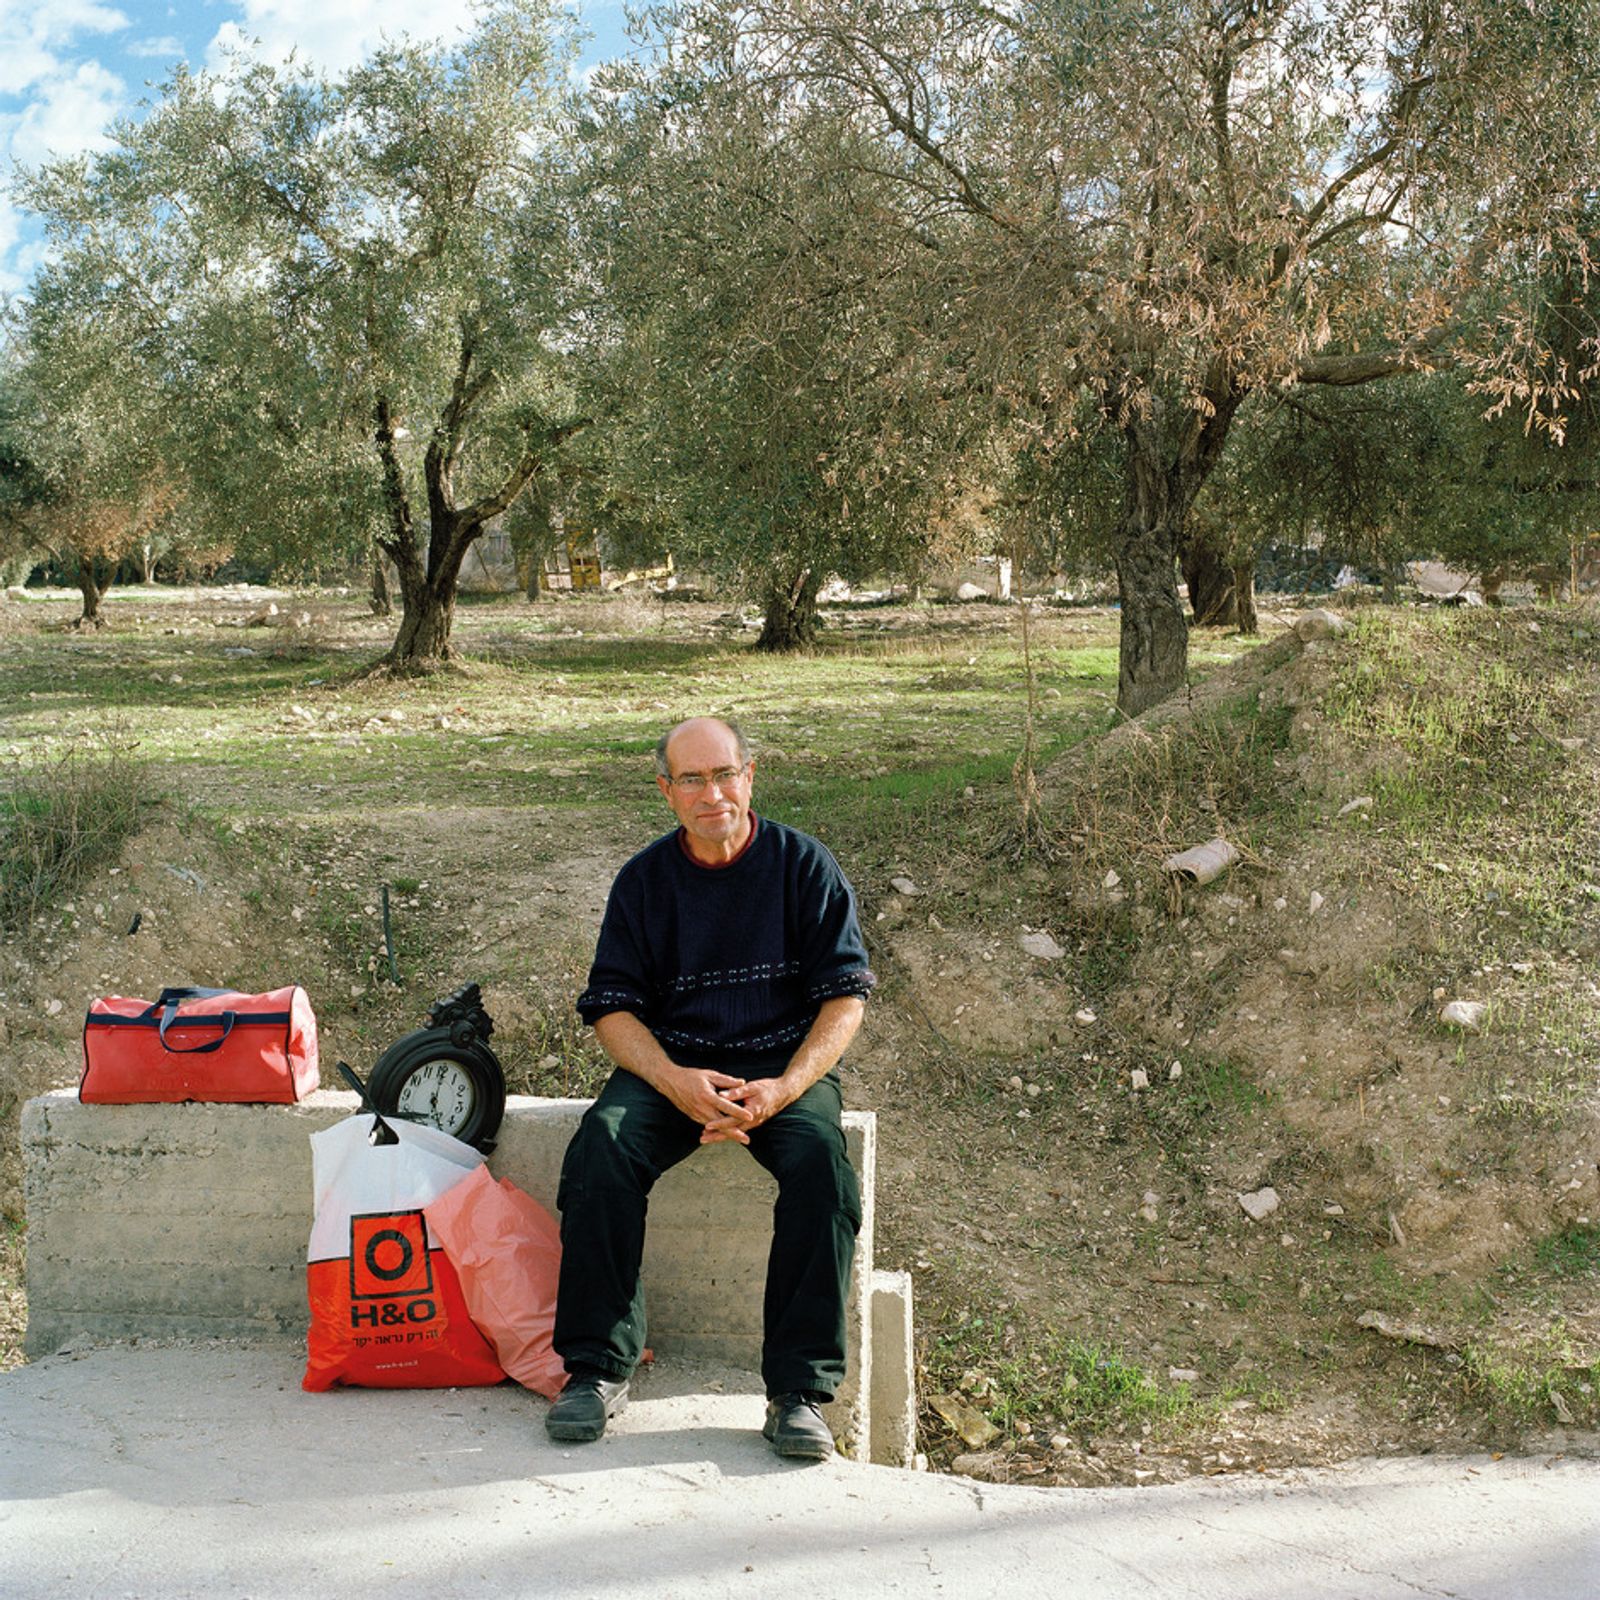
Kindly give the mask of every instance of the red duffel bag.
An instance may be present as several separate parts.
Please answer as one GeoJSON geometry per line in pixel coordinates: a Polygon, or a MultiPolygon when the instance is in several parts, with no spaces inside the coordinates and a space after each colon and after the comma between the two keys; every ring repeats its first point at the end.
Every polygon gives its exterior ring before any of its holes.
{"type": "Polygon", "coordinates": [[[296,985],[259,994],[194,987],[165,988],[155,1002],[116,996],[95,1000],[87,1015],[84,1032],[84,1069],[79,1088],[82,1102],[113,1104],[160,1102],[293,1103],[316,1088],[319,1080],[316,1020],[307,995],[296,985]]]}

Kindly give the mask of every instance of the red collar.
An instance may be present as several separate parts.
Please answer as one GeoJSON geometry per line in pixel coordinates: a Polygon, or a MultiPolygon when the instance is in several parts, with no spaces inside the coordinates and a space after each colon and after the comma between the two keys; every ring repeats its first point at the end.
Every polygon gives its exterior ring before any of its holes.
{"type": "Polygon", "coordinates": [[[725,870],[740,860],[748,851],[755,840],[759,825],[759,820],[756,814],[752,811],[748,813],[751,826],[745,842],[734,855],[725,862],[709,863],[700,860],[694,856],[687,843],[687,830],[680,825],[677,834],[679,846],[685,856],[696,866],[706,871],[718,871],[725,870]]]}

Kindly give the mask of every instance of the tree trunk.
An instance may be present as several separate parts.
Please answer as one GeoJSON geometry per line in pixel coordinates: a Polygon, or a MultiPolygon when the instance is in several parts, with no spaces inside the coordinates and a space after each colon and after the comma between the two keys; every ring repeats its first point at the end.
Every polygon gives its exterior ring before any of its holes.
{"type": "Polygon", "coordinates": [[[396,639],[385,659],[392,672],[417,673],[429,672],[455,656],[451,640],[459,575],[465,557],[484,526],[482,522],[450,517],[444,527],[435,527],[430,536],[427,570],[413,549],[410,560],[397,562],[402,596],[402,617],[396,639]]]}
{"type": "Polygon", "coordinates": [[[76,625],[80,628],[99,628],[102,624],[99,608],[101,599],[110,585],[111,573],[106,573],[103,582],[96,561],[80,559],[77,564],[76,581],[83,598],[83,611],[76,625]]]}
{"type": "Polygon", "coordinates": [[[153,544],[147,540],[140,545],[140,555],[141,583],[145,585],[153,585],[155,581],[155,569],[156,559],[153,544]]]}
{"type": "Polygon", "coordinates": [[[1183,548],[1181,565],[1188,592],[1193,624],[1197,626],[1230,626],[1237,620],[1237,596],[1235,574],[1218,546],[1205,533],[1190,536],[1183,548]]]}
{"type": "Polygon", "coordinates": [[[1182,687],[1186,679],[1188,626],[1177,590],[1174,543],[1168,530],[1159,526],[1128,529],[1119,543],[1116,562],[1121,613],[1119,661],[1118,708],[1132,718],[1182,687]]]}
{"type": "Polygon", "coordinates": [[[1114,545],[1121,608],[1118,707],[1130,719],[1182,687],[1186,679],[1188,627],[1177,591],[1176,560],[1183,543],[1184,521],[1200,480],[1190,484],[1184,466],[1171,464],[1172,452],[1162,427],[1160,401],[1152,401],[1149,416],[1131,422],[1124,430],[1124,500],[1114,545]]]}
{"type": "Polygon", "coordinates": [[[1254,636],[1260,632],[1254,593],[1254,563],[1235,567],[1233,577],[1235,614],[1238,631],[1241,635],[1254,636]]]}
{"type": "Polygon", "coordinates": [[[383,617],[392,615],[392,598],[387,572],[386,558],[382,550],[374,550],[371,565],[370,604],[373,615],[383,617]]]}
{"type": "Polygon", "coordinates": [[[1118,706],[1130,719],[1170,695],[1185,684],[1188,627],[1177,591],[1176,562],[1189,543],[1189,519],[1198,494],[1216,464],[1243,394],[1219,371],[1203,396],[1205,407],[1178,406],[1151,394],[1144,409],[1124,425],[1124,496],[1114,544],[1121,610],[1118,706]]]}
{"type": "Polygon", "coordinates": [[[402,617],[394,643],[385,659],[393,671],[410,673],[429,672],[454,656],[451,638],[456,600],[456,587],[461,561],[458,557],[446,575],[428,579],[415,588],[408,585],[402,573],[402,617]]]}
{"type": "Polygon", "coordinates": [[[526,599],[530,602],[538,601],[541,594],[541,580],[542,558],[536,554],[529,552],[525,590],[526,599]]]}
{"type": "Polygon", "coordinates": [[[814,645],[818,629],[817,599],[822,578],[808,565],[789,581],[776,580],[768,587],[764,599],[764,622],[756,648],[768,653],[784,653],[808,650],[814,645]]]}

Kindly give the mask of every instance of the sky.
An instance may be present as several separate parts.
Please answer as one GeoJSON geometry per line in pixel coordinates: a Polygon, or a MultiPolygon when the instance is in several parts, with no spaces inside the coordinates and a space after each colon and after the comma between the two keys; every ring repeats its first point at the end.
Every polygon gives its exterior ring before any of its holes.
{"type": "MultiPolygon", "coordinates": [[[[223,47],[257,41],[262,55],[278,61],[291,52],[334,73],[357,62],[385,37],[445,38],[461,30],[471,11],[461,0],[0,0],[0,181],[7,189],[14,168],[106,148],[108,127],[118,116],[137,115],[139,105],[179,62],[197,71],[217,63],[223,47]]],[[[0,192],[0,296],[23,292],[43,257],[44,244],[37,223],[0,192]]],[[[588,33],[581,64],[590,65],[627,51],[622,0],[572,0],[588,33]]]]}

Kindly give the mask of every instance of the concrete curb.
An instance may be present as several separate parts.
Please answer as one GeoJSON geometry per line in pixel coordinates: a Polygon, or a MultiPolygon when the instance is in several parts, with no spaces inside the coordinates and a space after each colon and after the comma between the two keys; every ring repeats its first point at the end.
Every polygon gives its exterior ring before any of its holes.
{"type": "MultiPolygon", "coordinates": [[[[305,1251],[313,1213],[309,1136],[355,1111],[355,1094],[322,1090],[297,1105],[82,1105],[70,1089],[31,1099],[22,1110],[22,1136],[28,1228],[28,1355],[45,1356],[80,1336],[96,1339],[198,1337],[303,1340],[306,1326],[305,1251]]],[[[762,1300],[774,1183],[746,1151],[728,1145],[706,1148],[664,1176],[652,1195],[644,1271],[652,1344],[664,1355],[721,1361],[746,1370],[759,1367],[762,1300]]],[[[864,1214],[848,1311],[849,1376],[829,1412],[842,1446],[865,1454],[875,1436],[874,1410],[893,1459],[901,1459],[915,1419],[909,1362],[891,1359],[884,1387],[874,1384],[871,1321],[876,1305],[909,1336],[908,1278],[879,1282],[873,1264],[876,1119],[870,1112],[845,1114],[846,1147],[861,1184],[864,1214]]],[[[588,1101],[511,1097],[490,1166],[554,1212],[562,1154],[588,1101]]]]}

